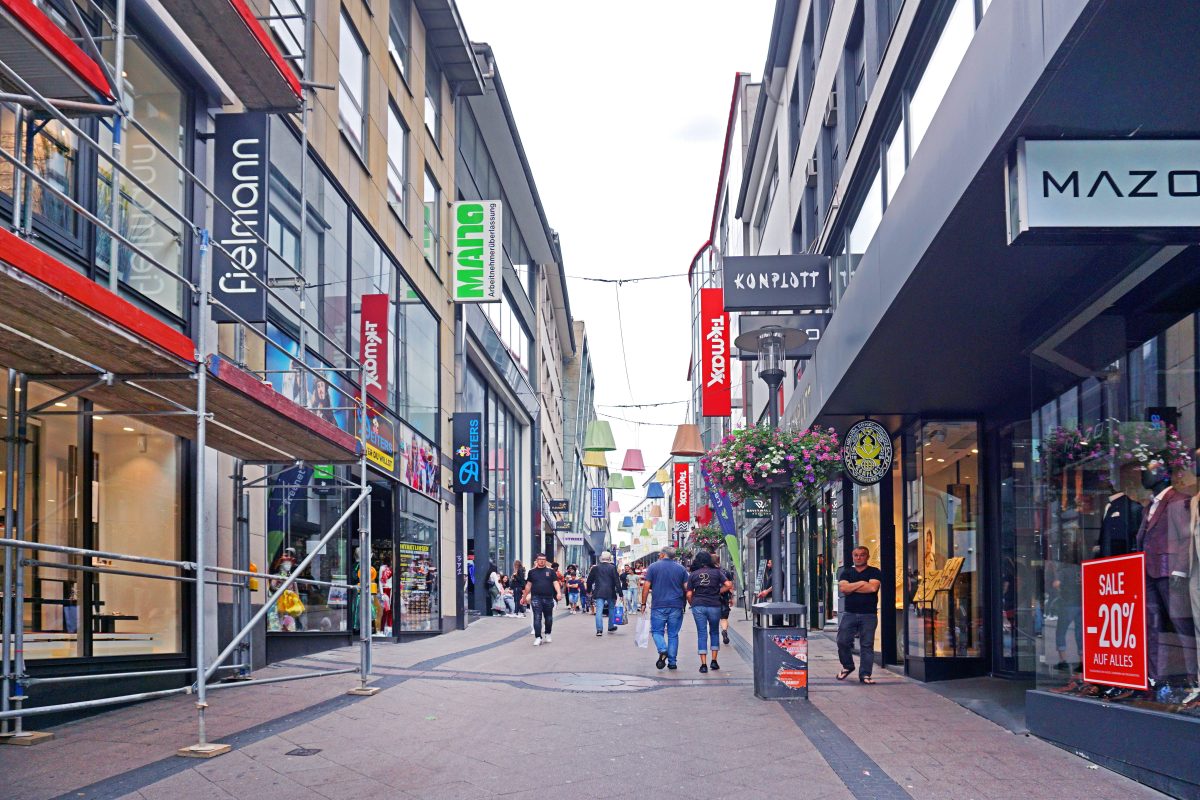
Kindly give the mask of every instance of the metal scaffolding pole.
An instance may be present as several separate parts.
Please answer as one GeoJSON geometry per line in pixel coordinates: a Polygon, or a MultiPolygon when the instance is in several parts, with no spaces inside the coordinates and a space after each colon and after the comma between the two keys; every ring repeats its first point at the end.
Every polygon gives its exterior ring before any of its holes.
{"type": "MultiPolygon", "coordinates": [[[[0,662],[1,682],[0,713],[9,711],[11,703],[12,674],[13,612],[14,575],[13,570],[18,555],[10,548],[4,548],[3,600],[3,625],[0,662]]],[[[8,375],[6,413],[6,458],[4,522],[5,538],[13,538],[14,512],[12,500],[14,496],[16,418],[14,412],[16,401],[16,371],[9,368],[8,375]]],[[[11,729],[7,720],[0,722],[0,736],[8,736],[11,729]]]]}
{"type": "Polygon", "coordinates": [[[207,682],[205,650],[206,642],[206,586],[203,578],[206,561],[206,539],[205,513],[207,394],[208,331],[210,320],[209,297],[210,275],[209,246],[209,230],[203,229],[200,234],[199,261],[199,290],[196,294],[196,358],[197,362],[195,460],[194,556],[197,567],[197,579],[195,583],[195,651],[196,675],[197,743],[179,750],[178,755],[207,758],[227,752],[232,748],[227,744],[208,743],[206,734],[207,682]]]}
{"type": "MultiPolygon", "coordinates": [[[[369,499],[359,509],[359,617],[360,639],[360,685],[348,693],[358,695],[371,696],[379,692],[379,688],[366,686],[372,671],[371,655],[372,638],[371,547],[371,507],[369,499]]],[[[360,384],[358,418],[359,437],[361,449],[359,469],[360,477],[361,498],[369,498],[370,491],[368,487],[366,451],[368,423],[367,388],[365,367],[360,367],[359,376],[360,384]]]]}

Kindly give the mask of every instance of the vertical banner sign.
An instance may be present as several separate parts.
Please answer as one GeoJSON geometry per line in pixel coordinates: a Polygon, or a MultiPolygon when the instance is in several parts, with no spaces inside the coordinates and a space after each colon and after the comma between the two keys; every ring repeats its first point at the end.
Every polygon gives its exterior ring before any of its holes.
{"type": "Polygon", "coordinates": [[[690,508],[691,504],[689,464],[676,462],[674,466],[673,486],[674,490],[674,518],[675,524],[674,533],[679,534],[686,532],[690,517],[690,508]]]}
{"type": "Polygon", "coordinates": [[[727,536],[736,536],[732,505],[726,492],[714,488],[707,470],[702,468],[701,472],[706,491],[709,498],[709,504],[718,520],[723,533],[727,536]]]}
{"type": "Polygon", "coordinates": [[[723,306],[723,290],[718,288],[701,289],[700,299],[702,346],[702,412],[704,417],[728,417],[731,413],[731,390],[732,382],[729,367],[730,344],[729,317],[723,306]]]}
{"type": "Polygon", "coordinates": [[[1090,683],[1144,690],[1148,688],[1146,636],[1146,598],[1144,552],[1085,561],[1081,566],[1083,646],[1083,681],[1090,683]]]}
{"type": "Polygon", "coordinates": [[[388,403],[388,370],[387,325],[389,300],[387,294],[369,294],[361,296],[360,332],[360,361],[364,368],[366,389],[369,395],[384,404],[388,403]]]}
{"type": "Polygon", "coordinates": [[[502,237],[503,211],[501,201],[458,201],[453,207],[453,301],[459,303],[488,303],[502,301],[502,237]]]}
{"type": "MultiPolygon", "coordinates": [[[[268,117],[263,113],[217,114],[214,143],[214,191],[218,201],[213,210],[213,247],[212,289],[214,298],[249,323],[261,323],[266,321],[266,248],[262,241],[266,236],[268,150],[268,117]]],[[[221,322],[235,321],[231,315],[219,306],[213,308],[214,318],[221,322]]]]}
{"type": "Polygon", "coordinates": [[[483,482],[482,467],[483,461],[482,414],[478,412],[456,412],[453,419],[454,487],[455,493],[478,493],[483,491],[483,482]]]}
{"type": "Polygon", "coordinates": [[[603,519],[607,517],[606,498],[606,490],[602,487],[592,487],[589,495],[590,517],[593,519],[603,519]]]}

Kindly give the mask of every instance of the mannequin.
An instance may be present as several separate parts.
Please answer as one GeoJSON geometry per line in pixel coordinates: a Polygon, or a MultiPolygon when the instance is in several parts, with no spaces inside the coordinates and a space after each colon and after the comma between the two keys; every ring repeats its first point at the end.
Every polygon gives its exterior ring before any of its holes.
{"type": "Polygon", "coordinates": [[[1132,463],[1121,466],[1117,487],[1113,487],[1110,478],[1106,475],[1103,481],[1116,490],[1109,496],[1104,507],[1099,541],[1094,550],[1095,556],[1104,557],[1120,555],[1133,552],[1136,542],[1136,534],[1140,527],[1143,514],[1143,507],[1136,499],[1136,489],[1137,469],[1132,463]]]}
{"type": "Polygon", "coordinates": [[[1196,685],[1197,661],[1194,626],[1188,591],[1188,582],[1191,566],[1190,497],[1172,487],[1170,470],[1162,460],[1153,460],[1143,468],[1141,482],[1153,498],[1136,536],[1136,548],[1144,552],[1147,589],[1147,645],[1149,674],[1159,700],[1174,703],[1183,698],[1174,696],[1169,680],[1179,675],[1171,673],[1171,657],[1181,655],[1185,674],[1176,687],[1186,694],[1196,685]]]}

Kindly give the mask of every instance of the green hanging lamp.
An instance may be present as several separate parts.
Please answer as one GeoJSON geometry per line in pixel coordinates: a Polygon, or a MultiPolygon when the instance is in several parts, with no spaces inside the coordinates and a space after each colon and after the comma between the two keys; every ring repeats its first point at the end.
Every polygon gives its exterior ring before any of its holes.
{"type": "Polygon", "coordinates": [[[607,421],[599,420],[589,423],[585,433],[584,450],[589,452],[596,451],[604,452],[613,451],[617,449],[610,425],[607,421]]]}

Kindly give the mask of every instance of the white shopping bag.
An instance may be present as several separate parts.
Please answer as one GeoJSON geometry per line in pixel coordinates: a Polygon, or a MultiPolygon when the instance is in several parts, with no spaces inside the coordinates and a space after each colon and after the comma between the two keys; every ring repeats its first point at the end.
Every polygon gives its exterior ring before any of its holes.
{"type": "Polygon", "coordinates": [[[650,620],[648,616],[639,620],[635,636],[635,643],[640,648],[647,648],[649,644],[650,634],[650,620]]]}

